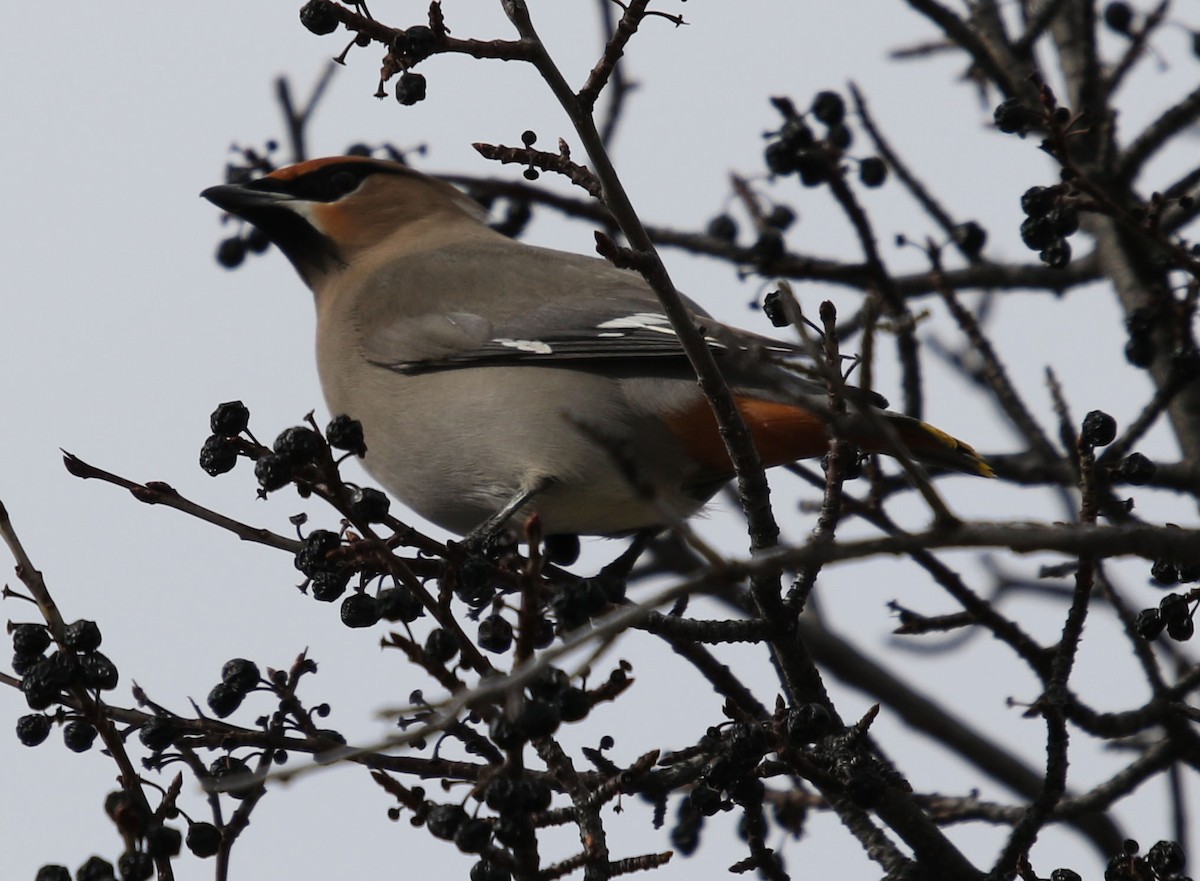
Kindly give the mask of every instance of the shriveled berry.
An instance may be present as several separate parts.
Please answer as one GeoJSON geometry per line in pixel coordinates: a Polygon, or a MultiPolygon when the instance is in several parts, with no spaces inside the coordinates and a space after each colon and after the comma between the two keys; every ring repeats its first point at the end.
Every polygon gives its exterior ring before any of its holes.
{"type": "Polygon", "coordinates": [[[480,648],[493,653],[504,653],[511,647],[513,639],[513,627],[502,615],[494,614],[486,617],[480,622],[477,638],[477,642],[480,648]]]}
{"type": "Polygon", "coordinates": [[[425,77],[421,74],[408,71],[401,75],[395,89],[395,97],[399,104],[406,106],[411,106],[425,99],[427,92],[427,82],[425,77]]]}
{"type": "Polygon", "coordinates": [[[18,741],[28,747],[37,746],[46,740],[52,727],[52,719],[40,713],[22,715],[17,721],[16,730],[18,741]]]}
{"type": "Polygon", "coordinates": [[[213,434],[206,439],[199,454],[199,465],[208,474],[214,477],[228,472],[234,468],[237,462],[238,454],[238,446],[229,438],[213,434]]]}
{"type": "Polygon", "coordinates": [[[219,718],[226,718],[237,710],[246,695],[245,691],[236,688],[225,682],[221,682],[214,686],[209,693],[206,700],[207,704],[213,713],[219,718]]]}
{"type": "Polygon", "coordinates": [[[862,184],[867,187],[873,188],[881,186],[886,180],[888,168],[883,160],[877,157],[867,157],[860,162],[859,169],[859,177],[862,184]]]}
{"type": "Polygon", "coordinates": [[[1086,446],[1095,447],[1106,446],[1116,438],[1117,425],[1115,420],[1111,415],[1099,410],[1093,410],[1086,415],[1082,423],[1081,434],[1081,440],[1086,446]]]}
{"type": "Polygon", "coordinates": [[[737,224],[731,216],[723,213],[718,215],[710,220],[707,227],[707,234],[714,238],[729,242],[733,242],[736,238],[738,230],[737,224]]]}
{"type": "Polygon", "coordinates": [[[263,490],[267,492],[278,490],[290,482],[292,474],[292,466],[286,458],[273,453],[262,456],[255,464],[255,476],[263,490]]]}
{"type": "Polygon", "coordinates": [[[344,594],[349,585],[351,571],[347,570],[339,570],[319,571],[312,576],[309,587],[309,591],[313,599],[322,602],[333,602],[344,594]]]}
{"type": "Polygon", "coordinates": [[[1055,231],[1059,236],[1068,237],[1074,234],[1078,231],[1080,223],[1078,210],[1074,206],[1068,205],[1063,205],[1053,209],[1046,215],[1054,226],[1055,231]]]}
{"type": "Polygon", "coordinates": [[[718,813],[724,800],[718,790],[706,783],[698,783],[693,788],[689,796],[690,803],[699,813],[705,816],[712,816],[718,813]]]}
{"type": "Polygon", "coordinates": [[[350,502],[351,512],[357,517],[369,523],[380,523],[388,516],[390,508],[390,499],[381,491],[372,487],[360,488],[351,490],[350,502]]]}
{"type": "Polygon", "coordinates": [[[49,646],[51,642],[51,637],[46,627],[40,624],[25,623],[12,625],[10,633],[14,652],[27,655],[41,655],[49,646]]]}
{"type": "Polygon", "coordinates": [[[196,857],[203,858],[214,856],[219,850],[222,836],[220,831],[215,825],[205,822],[196,822],[189,825],[185,841],[187,847],[196,857]]]}
{"type": "Polygon", "coordinates": [[[328,424],[326,428],[326,438],[329,444],[334,448],[352,452],[359,456],[364,455],[367,449],[364,440],[362,423],[343,414],[334,417],[328,424]]]}
{"type": "Polygon", "coordinates": [[[1152,869],[1161,876],[1174,875],[1182,871],[1186,863],[1186,858],[1183,848],[1175,841],[1160,840],[1150,848],[1147,854],[1147,859],[1152,869]]]}
{"type": "Polygon", "coordinates": [[[503,866],[487,859],[483,859],[471,867],[469,875],[470,881],[511,881],[511,872],[503,866]]]}
{"type": "Polygon", "coordinates": [[[802,745],[813,743],[832,731],[832,719],[826,707],[820,704],[808,703],[789,710],[785,718],[784,726],[787,737],[794,745],[802,745]]]}
{"type": "Polygon", "coordinates": [[[276,438],[273,447],[273,452],[295,467],[304,465],[314,460],[323,447],[323,441],[316,431],[305,426],[294,426],[286,429],[276,438]]]}
{"type": "Polygon", "coordinates": [[[1020,200],[1021,208],[1028,217],[1043,217],[1050,213],[1057,201],[1057,192],[1052,188],[1040,186],[1035,186],[1026,190],[1022,195],[1020,200]]]}
{"type": "Polygon", "coordinates": [[[340,22],[333,9],[333,4],[325,0],[309,0],[301,9],[299,14],[302,25],[316,35],[326,35],[336,30],[340,22]]]}
{"type": "Polygon", "coordinates": [[[428,634],[424,647],[424,655],[434,662],[443,664],[451,659],[458,653],[459,643],[457,636],[450,630],[436,628],[428,634]]]}
{"type": "Polygon", "coordinates": [[[259,684],[261,677],[259,668],[253,661],[242,658],[235,658],[226,662],[222,667],[221,676],[222,682],[242,692],[248,692],[259,684]]]}
{"type": "Polygon", "coordinates": [[[1001,132],[1019,134],[1023,135],[1033,124],[1037,117],[1016,98],[1009,98],[999,104],[995,109],[993,116],[994,123],[1001,132]]]}
{"type": "Polygon", "coordinates": [[[1044,250],[1058,238],[1052,221],[1046,216],[1040,217],[1028,217],[1021,223],[1020,232],[1023,243],[1031,250],[1044,250]]]}
{"type": "Polygon", "coordinates": [[[219,244],[215,256],[219,265],[227,269],[234,269],[241,265],[245,258],[247,250],[244,240],[238,236],[234,236],[222,240],[219,244]]]}
{"type": "Polygon", "coordinates": [[[176,856],[180,853],[182,844],[182,833],[175,827],[159,825],[152,828],[147,834],[147,846],[149,854],[161,858],[168,858],[176,856]]]}
{"type": "Polygon", "coordinates": [[[1148,608],[1140,611],[1134,622],[1134,631],[1141,638],[1148,641],[1156,639],[1162,632],[1166,624],[1158,608],[1148,608]]]}
{"type": "Polygon", "coordinates": [[[827,126],[839,125],[845,117],[845,106],[844,101],[840,95],[832,91],[820,91],[814,98],[810,110],[814,117],[827,126]]]}
{"type": "Polygon", "coordinates": [[[63,740],[68,749],[78,753],[86,752],[90,749],[98,733],[95,727],[90,723],[83,720],[74,720],[67,723],[63,730],[63,740]]]}
{"type": "Polygon", "coordinates": [[[35,881],[71,881],[71,876],[69,871],[65,866],[53,864],[40,866],[35,877],[35,881]]]}
{"type": "Polygon", "coordinates": [[[426,826],[432,835],[445,840],[452,840],[461,823],[467,819],[466,812],[462,806],[457,804],[439,804],[430,809],[426,822],[426,826]]]}
{"type": "Polygon", "coordinates": [[[460,822],[454,834],[454,842],[458,849],[466,853],[479,853],[485,849],[491,838],[491,825],[487,820],[480,818],[466,818],[460,822]]]}
{"type": "Polygon", "coordinates": [[[331,559],[331,554],[341,547],[341,540],[338,534],[328,530],[311,530],[304,538],[294,560],[295,567],[310,578],[323,571],[335,571],[343,567],[339,563],[331,559]]]}
{"type": "Polygon", "coordinates": [[[1071,246],[1065,239],[1056,239],[1039,253],[1039,259],[1051,268],[1060,269],[1065,267],[1069,264],[1071,257],[1071,246]]]}
{"type": "Polygon", "coordinates": [[[1130,4],[1121,0],[1115,0],[1106,5],[1103,14],[1105,25],[1111,30],[1115,32],[1128,35],[1132,25],[1134,14],[1130,4]]]}
{"type": "Polygon", "coordinates": [[[1166,624],[1166,632],[1169,637],[1177,641],[1187,641],[1191,639],[1194,634],[1195,626],[1193,617],[1189,616],[1168,620],[1166,624]]]}
{"type": "Polygon", "coordinates": [[[402,585],[397,587],[387,588],[379,591],[377,598],[377,610],[381,618],[390,621],[401,621],[409,624],[424,614],[424,607],[417,595],[410,587],[402,585]]]}
{"type": "Polygon", "coordinates": [[[953,240],[962,253],[967,257],[971,259],[979,256],[986,242],[987,233],[976,221],[966,221],[955,226],[952,231],[953,240]]]}
{"type": "Polygon", "coordinates": [[[222,792],[236,799],[245,798],[249,793],[250,789],[260,785],[249,779],[251,775],[251,770],[249,766],[243,759],[230,755],[224,755],[217,758],[209,765],[208,770],[209,776],[219,785],[227,785],[236,779],[240,778],[236,788],[222,788],[222,792]]]}
{"type": "Polygon", "coordinates": [[[138,735],[142,744],[152,751],[158,752],[170,747],[183,732],[175,717],[164,715],[154,715],[142,725],[138,735]]]}
{"type": "Polygon", "coordinates": [[[1179,582],[1179,576],[1177,566],[1173,561],[1165,559],[1161,559],[1153,562],[1151,569],[1151,578],[1157,585],[1167,587],[1175,585],[1179,582]]]}
{"type": "Polygon", "coordinates": [[[433,49],[437,41],[436,33],[430,27],[423,25],[415,25],[408,28],[404,33],[405,51],[409,56],[418,59],[426,57],[433,49]]]}
{"type": "Polygon", "coordinates": [[[118,859],[118,870],[122,881],[147,881],[154,873],[154,864],[153,859],[148,853],[141,851],[127,851],[118,859]]]}
{"type": "Polygon", "coordinates": [[[1142,453],[1134,452],[1125,457],[1121,462],[1116,470],[1116,475],[1118,479],[1126,483],[1137,486],[1145,485],[1153,479],[1157,470],[1156,464],[1142,453]]]}
{"type": "Polygon", "coordinates": [[[113,865],[99,856],[91,856],[76,872],[76,881],[111,881],[115,878],[113,865]]]}
{"type": "Polygon", "coordinates": [[[210,417],[210,429],[213,434],[229,437],[236,436],[247,429],[250,414],[248,409],[241,400],[221,403],[213,412],[210,417]]]}
{"type": "Polygon", "coordinates": [[[380,619],[377,603],[374,597],[366,593],[356,592],[347,597],[342,603],[340,610],[341,621],[345,626],[353,628],[363,628],[372,626],[380,619]]]}
{"type": "Polygon", "coordinates": [[[783,296],[780,290],[775,290],[770,292],[765,296],[762,306],[764,312],[774,327],[786,327],[789,323],[783,305],[783,296]]]}
{"type": "Polygon", "coordinates": [[[15,652],[12,659],[11,664],[14,674],[20,677],[22,677],[34,667],[39,662],[44,659],[42,654],[27,654],[19,652],[15,652]]]}
{"type": "Polygon", "coordinates": [[[100,652],[89,652],[80,656],[79,661],[83,684],[88,688],[103,691],[115,689],[119,682],[119,673],[117,667],[107,656],[100,652]]]}
{"type": "Polygon", "coordinates": [[[86,652],[93,651],[101,645],[102,635],[95,621],[80,619],[66,626],[64,633],[64,641],[67,647],[78,652],[86,652]]]}

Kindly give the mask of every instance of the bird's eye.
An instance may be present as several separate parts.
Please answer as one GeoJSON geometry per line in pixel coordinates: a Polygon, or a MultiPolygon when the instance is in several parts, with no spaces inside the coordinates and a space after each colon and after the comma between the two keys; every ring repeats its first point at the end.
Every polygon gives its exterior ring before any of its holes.
{"type": "Polygon", "coordinates": [[[337,199],[353,191],[357,186],[359,182],[359,177],[348,171],[342,170],[334,173],[329,179],[328,186],[329,194],[332,199],[337,199]]]}

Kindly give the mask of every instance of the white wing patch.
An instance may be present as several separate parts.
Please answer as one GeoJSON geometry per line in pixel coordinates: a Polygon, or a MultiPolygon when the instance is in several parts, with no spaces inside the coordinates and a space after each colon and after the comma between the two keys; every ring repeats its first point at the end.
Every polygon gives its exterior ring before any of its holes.
{"type": "Polygon", "coordinates": [[[597,327],[602,329],[621,330],[647,330],[674,335],[668,317],[661,313],[643,312],[638,312],[622,316],[600,323],[597,327]]]}
{"type": "Polygon", "coordinates": [[[498,338],[491,341],[503,346],[525,352],[547,355],[552,354],[553,350],[549,344],[543,341],[502,338],[498,338]]]}

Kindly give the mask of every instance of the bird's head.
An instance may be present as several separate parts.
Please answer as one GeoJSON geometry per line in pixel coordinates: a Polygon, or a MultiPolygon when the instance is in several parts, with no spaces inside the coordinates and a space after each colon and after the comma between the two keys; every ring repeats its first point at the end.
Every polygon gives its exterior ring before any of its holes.
{"type": "Polygon", "coordinates": [[[247,183],[218,185],[204,190],[200,195],[224,210],[254,225],[282,250],[309,286],[315,288],[320,279],[348,266],[365,253],[416,224],[454,220],[477,224],[483,212],[475,202],[452,186],[394,162],[363,157],[343,156],[315,159],[285,167],[247,183]]]}

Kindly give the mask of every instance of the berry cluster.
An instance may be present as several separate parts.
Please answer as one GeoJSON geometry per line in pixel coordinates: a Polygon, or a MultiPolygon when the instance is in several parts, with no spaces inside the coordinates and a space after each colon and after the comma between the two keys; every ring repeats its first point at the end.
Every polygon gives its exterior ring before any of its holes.
{"type": "MultiPolygon", "coordinates": [[[[1140,847],[1137,841],[1131,839],[1124,842],[1121,853],[1109,860],[1104,873],[1105,881],[1191,881],[1181,874],[1186,864],[1186,858],[1183,848],[1175,841],[1161,840],[1154,844],[1144,856],[1139,854],[1140,847]]],[[[1051,874],[1051,881],[1081,881],[1079,874],[1067,869],[1059,869],[1051,874]]]]}
{"type": "Polygon", "coordinates": [[[94,691],[107,691],[115,688],[119,680],[118,670],[111,660],[98,650],[101,643],[101,632],[94,621],[80,620],[66,626],[60,646],[47,656],[52,640],[48,629],[40,624],[15,624],[9,626],[14,652],[12,664],[14,672],[21,677],[21,690],[30,709],[38,712],[23,716],[17,722],[18,739],[26,746],[39,746],[49,735],[53,722],[66,720],[63,729],[64,744],[73,752],[84,752],[90,749],[97,736],[97,730],[91,722],[74,712],[61,713],[55,719],[40,712],[63,702],[63,692],[78,688],[94,691]]]}
{"type": "Polygon", "coordinates": [[[1035,186],[1028,189],[1021,195],[1021,208],[1027,216],[1021,225],[1020,232],[1023,243],[1031,250],[1038,251],[1040,260],[1053,268],[1064,268],[1071,260],[1071,248],[1067,239],[1079,230],[1079,212],[1071,202],[1065,184],[1048,187],[1035,186]]]}
{"type": "MultiPolygon", "coordinates": [[[[1200,590],[1194,590],[1184,594],[1172,593],[1163,597],[1158,606],[1140,610],[1134,624],[1134,629],[1140,637],[1146,640],[1154,640],[1165,630],[1169,637],[1177,641],[1186,641],[1192,638],[1195,628],[1194,619],[1200,599],[1200,590]]],[[[1158,561],[1154,565],[1152,577],[1157,581],[1159,576],[1178,578],[1178,571],[1168,561],[1158,561]],[[1171,568],[1170,575],[1164,575],[1159,568],[1171,568]]],[[[1200,571],[1195,567],[1189,567],[1190,580],[1200,580],[1200,571]]]]}
{"type": "MultiPolygon", "coordinates": [[[[785,97],[772,98],[772,103],[785,119],[781,129],[768,135],[770,139],[764,153],[764,161],[772,174],[778,176],[797,175],[804,186],[812,187],[827,182],[833,174],[839,173],[837,163],[853,141],[853,134],[845,122],[846,112],[844,99],[836,92],[822,91],[815,96],[807,113],[799,113],[791,100],[785,97]],[[815,119],[825,130],[819,139],[809,124],[808,119],[815,119]]],[[[887,165],[881,158],[873,156],[858,160],[859,180],[865,186],[873,188],[883,185],[887,176],[887,165]]]]}

